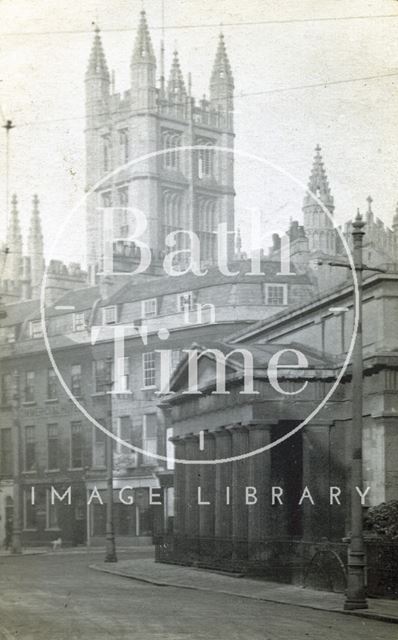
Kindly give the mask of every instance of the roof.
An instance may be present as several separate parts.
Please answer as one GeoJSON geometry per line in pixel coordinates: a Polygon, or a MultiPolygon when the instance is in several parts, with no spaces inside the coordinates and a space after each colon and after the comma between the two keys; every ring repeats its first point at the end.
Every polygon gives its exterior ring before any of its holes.
{"type": "Polygon", "coordinates": [[[40,314],[40,301],[36,299],[34,300],[28,300],[4,305],[4,309],[7,314],[7,316],[0,321],[0,327],[12,326],[24,322],[25,320],[40,314]]]}
{"type": "Polygon", "coordinates": [[[106,300],[106,304],[120,304],[126,302],[137,301],[154,297],[209,287],[240,283],[252,284],[267,282],[301,284],[312,284],[309,276],[300,272],[290,276],[278,275],[280,268],[280,262],[262,259],[260,275],[249,275],[252,267],[250,259],[229,265],[230,271],[238,271],[238,275],[226,275],[221,272],[218,266],[209,267],[206,275],[200,276],[196,275],[191,272],[180,276],[173,277],[168,275],[151,279],[133,279],[106,300]]]}

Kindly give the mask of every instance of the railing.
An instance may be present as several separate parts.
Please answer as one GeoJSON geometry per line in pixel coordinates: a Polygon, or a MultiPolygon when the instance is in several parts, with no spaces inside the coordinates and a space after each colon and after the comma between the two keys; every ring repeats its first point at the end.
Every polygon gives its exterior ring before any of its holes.
{"type": "MultiPolygon", "coordinates": [[[[319,541],[305,541],[297,539],[271,539],[250,541],[227,538],[206,538],[179,536],[171,534],[165,534],[155,538],[156,552],[156,561],[208,568],[254,575],[278,582],[298,584],[309,587],[338,592],[343,592],[346,585],[347,545],[341,542],[319,541]]],[[[367,541],[367,571],[368,593],[371,596],[398,597],[398,543],[390,542],[367,541]]]]}

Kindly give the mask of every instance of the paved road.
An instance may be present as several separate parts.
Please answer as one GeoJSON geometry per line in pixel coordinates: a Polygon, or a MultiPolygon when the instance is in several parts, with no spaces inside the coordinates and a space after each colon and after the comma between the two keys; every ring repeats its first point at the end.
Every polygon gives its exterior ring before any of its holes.
{"type": "Polygon", "coordinates": [[[223,595],[166,587],[157,587],[89,570],[88,564],[101,561],[101,555],[54,554],[43,556],[27,556],[23,558],[0,558],[0,640],[102,640],[110,638],[118,640],[309,640],[392,640],[398,636],[398,629],[396,625],[296,607],[252,601],[223,595]]]}

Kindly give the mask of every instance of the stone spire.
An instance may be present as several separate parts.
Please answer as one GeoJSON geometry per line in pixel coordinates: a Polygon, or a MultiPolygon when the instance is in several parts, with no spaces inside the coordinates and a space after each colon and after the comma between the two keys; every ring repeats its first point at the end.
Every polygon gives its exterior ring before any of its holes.
{"type": "Polygon", "coordinates": [[[132,59],[132,64],[135,64],[144,62],[156,65],[156,60],[148,27],[145,10],[142,10],[140,14],[140,21],[136,37],[132,59]]]}
{"type": "Polygon", "coordinates": [[[29,229],[27,253],[30,259],[31,281],[33,293],[38,295],[44,272],[44,250],[42,229],[39,208],[39,199],[37,195],[33,195],[33,205],[29,229]]]}
{"type": "Polygon", "coordinates": [[[156,59],[149,32],[145,11],[141,11],[140,17],[140,21],[137,33],[130,67],[131,73],[131,103],[133,110],[143,111],[143,112],[155,109],[157,96],[156,87],[156,59]]]}
{"type": "Polygon", "coordinates": [[[321,153],[321,147],[317,145],[315,152],[312,169],[308,184],[308,192],[305,193],[303,205],[304,221],[304,227],[309,243],[309,249],[312,251],[319,251],[334,256],[336,253],[336,239],[337,235],[331,218],[334,210],[334,200],[329,185],[321,153]],[[322,203],[323,207],[318,203],[315,197],[322,203]]]}
{"type": "MultiPolygon", "coordinates": [[[[334,201],[330,189],[321,153],[321,148],[318,144],[315,149],[315,153],[312,170],[308,184],[308,188],[310,192],[319,198],[326,208],[332,213],[334,208],[334,201]]],[[[306,193],[304,200],[304,207],[314,204],[315,201],[310,193],[306,193]]]]}
{"type": "Polygon", "coordinates": [[[17,283],[19,283],[22,271],[22,237],[17,206],[17,197],[15,194],[12,196],[11,205],[12,203],[7,232],[6,247],[6,254],[2,279],[11,280],[17,283]]]}
{"type": "Polygon", "coordinates": [[[211,76],[210,87],[220,84],[222,85],[227,84],[233,89],[234,83],[231,67],[228,56],[224,39],[224,35],[220,32],[218,46],[211,76]]]}
{"type": "Polygon", "coordinates": [[[175,50],[173,56],[173,60],[170,72],[167,89],[169,100],[175,102],[182,102],[186,98],[187,94],[183,77],[181,69],[177,50],[175,50]]]}
{"type": "Polygon", "coordinates": [[[227,53],[223,34],[221,33],[219,37],[218,46],[212,71],[210,81],[210,102],[212,109],[219,112],[222,116],[226,129],[233,130],[233,112],[234,108],[233,104],[234,82],[231,67],[227,53]]]}
{"type": "Polygon", "coordinates": [[[86,74],[86,78],[95,77],[100,77],[109,82],[110,78],[109,72],[102,44],[99,27],[96,25],[94,39],[90,55],[86,74]]]}

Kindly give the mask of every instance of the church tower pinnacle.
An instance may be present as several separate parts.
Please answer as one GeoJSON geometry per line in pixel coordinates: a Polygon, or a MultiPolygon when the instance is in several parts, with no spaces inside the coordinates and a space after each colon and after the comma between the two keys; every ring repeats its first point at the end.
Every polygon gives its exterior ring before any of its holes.
{"type": "Polygon", "coordinates": [[[336,251],[336,235],[333,223],[331,217],[334,211],[334,201],[328,181],[321,153],[321,148],[317,144],[312,168],[308,184],[308,191],[305,193],[303,205],[304,221],[304,228],[309,241],[309,247],[310,251],[320,251],[324,253],[335,255],[336,251]],[[325,208],[329,212],[329,216],[325,211],[325,208]]]}
{"type": "Polygon", "coordinates": [[[224,39],[224,35],[220,33],[218,45],[210,81],[210,100],[213,107],[217,110],[224,112],[227,117],[228,125],[232,126],[233,99],[234,87],[234,83],[231,66],[229,60],[224,39]]]}
{"type": "Polygon", "coordinates": [[[184,101],[187,95],[184,81],[181,69],[177,50],[175,50],[173,56],[173,60],[171,68],[170,73],[167,89],[168,97],[169,101],[173,103],[180,103],[184,101]]]}
{"type": "Polygon", "coordinates": [[[19,282],[22,270],[22,238],[17,205],[17,197],[15,194],[12,196],[11,205],[12,203],[7,232],[6,247],[6,255],[2,279],[14,281],[15,283],[19,282]]]}
{"type": "Polygon", "coordinates": [[[140,14],[140,20],[136,36],[131,63],[131,76],[132,104],[133,108],[140,110],[146,110],[154,108],[156,104],[156,60],[147,22],[146,13],[143,9],[140,14]]]}
{"type": "Polygon", "coordinates": [[[43,238],[39,208],[39,199],[37,195],[33,195],[33,206],[28,237],[27,253],[30,260],[31,274],[31,285],[34,293],[39,294],[44,272],[44,253],[43,238]]]}

